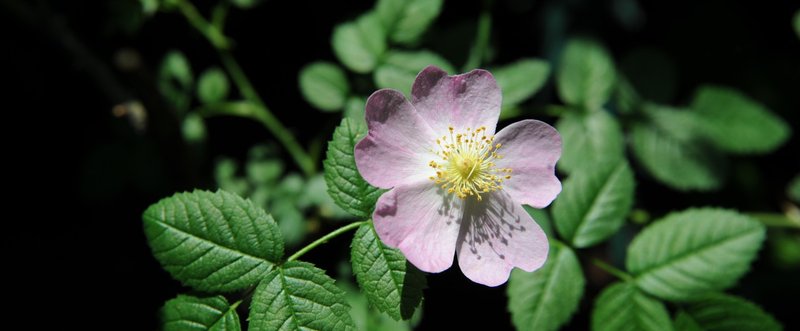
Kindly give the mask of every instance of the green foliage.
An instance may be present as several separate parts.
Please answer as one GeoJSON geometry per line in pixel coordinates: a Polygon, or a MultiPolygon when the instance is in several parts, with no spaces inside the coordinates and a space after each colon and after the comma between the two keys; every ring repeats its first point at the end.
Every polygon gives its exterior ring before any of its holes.
{"type": "Polygon", "coordinates": [[[181,128],[181,132],[185,140],[190,143],[196,143],[201,142],[205,140],[207,134],[205,124],[203,118],[199,115],[195,113],[188,113],[184,119],[181,128]]]}
{"type": "Polygon", "coordinates": [[[307,65],[300,71],[299,78],[299,82],[300,90],[305,99],[312,105],[320,110],[329,111],[337,111],[342,109],[348,96],[350,89],[345,72],[336,65],[331,63],[319,61],[307,65]]]}
{"type": "Polygon", "coordinates": [[[252,8],[256,6],[262,2],[262,0],[228,0],[237,7],[241,8],[242,9],[248,9],[252,8]]]}
{"type": "Polygon", "coordinates": [[[569,41],[564,49],[556,75],[556,81],[560,98],[564,103],[592,111],[600,110],[604,104],[609,98],[616,82],[616,71],[613,60],[607,50],[600,43],[589,39],[577,38],[569,41]]]}
{"type": "Polygon", "coordinates": [[[794,15],[793,20],[793,24],[794,30],[798,38],[800,39],[800,10],[797,10],[794,15]]]}
{"type": "Polygon", "coordinates": [[[796,203],[800,204],[800,175],[796,175],[792,180],[787,188],[788,195],[790,199],[794,201],[796,203]]]}
{"type": "Polygon", "coordinates": [[[203,298],[185,295],[179,295],[179,296],[166,302],[164,306],[161,310],[162,326],[164,331],[241,331],[240,321],[236,311],[239,301],[233,305],[229,305],[224,296],[216,296],[203,298]]]}
{"type": "Polygon", "coordinates": [[[406,97],[410,97],[411,88],[418,73],[423,69],[429,65],[435,65],[450,73],[454,73],[455,70],[449,62],[437,54],[426,50],[412,52],[404,51],[390,51],[383,60],[381,64],[374,73],[374,81],[378,88],[392,88],[403,92],[406,97]]]}
{"type": "Polygon", "coordinates": [[[188,108],[191,97],[190,90],[191,92],[193,81],[193,74],[189,62],[181,51],[173,50],[166,54],[160,66],[158,78],[158,88],[162,95],[177,109],[183,111],[188,108]]]}
{"type": "Polygon", "coordinates": [[[606,239],[615,233],[623,224],[626,216],[630,211],[633,201],[635,183],[632,171],[623,158],[614,163],[596,164],[590,164],[573,172],[563,184],[563,191],[553,204],[553,212],[556,228],[563,239],[578,248],[588,247],[606,239]]]}
{"type": "Polygon", "coordinates": [[[526,211],[542,229],[549,238],[554,236],[552,220],[547,210],[534,208],[527,205],[523,205],[523,207],[526,211]]]}
{"type": "Polygon", "coordinates": [[[650,331],[669,331],[673,330],[669,314],[663,303],[646,295],[638,290],[633,284],[625,283],[615,283],[602,291],[595,301],[591,319],[591,330],[597,331],[635,330],[650,331]]]}
{"type": "Polygon", "coordinates": [[[678,313],[675,320],[675,326],[677,330],[720,331],[780,331],[784,328],[771,316],[756,305],[744,299],[720,293],[714,293],[706,296],[698,300],[682,305],[682,309],[678,313]]]}
{"type": "Polygon", "coordinates": [[[351,259],[353,271],[362,290],[371,305],[384,312],[396,320],[407,319],[411,318],[416,308],[422,302],[422,291],[426,286],[426,279],[424,274],[407,262],[399,250],[388,247],[381,242],[371,223],[362,225],[356,233],[351,245],[351,259]]]}
{"type": "Polygon", "coordinates": [[[534,95],[546,82],[550,72],[550,66],[546,61],[538,59],[526,58],[500,67],[492,71],[493,74],[503,94],[503,107],[508,107],[518,104],[534,95]]]}
{"type": "Polygon", "coordinates": [[[201,75],[198,81],[197,94],[201,102],[206,103],[214,103],[223,101],[227,98],[229,91],[229,84],[226,74],[220,69],[215,67],[206,70],[201,75]]]}
{"type": "Polygon", "coordinates": [[[556,330],[568,321],[577,309],[584,291],[585,281],[579,262],[574,252],[568,247],[551,239],[550,253],[545,265],[540,269],[531,273],[516,269],[512,272],[507,288],[508,302],[508,308],[511,313],[513,323],[517,330],[523,331],[534,330],[541,331],[556,330]]]}
{"type": "Polygon", "coordinates": [[[158,11],[159,5],[159,0],[141,0],[138,2],[140,2],[143,13],[148,14],[146,15],[151,15],[158,11]]]}
{"type": "Polygon", "coordinates": [[[376,66],[380,58],[386,50],[386,37],[384,28],[377,16],[374,12],[369,12],[359,17],[356,21],[344,23],[335,27],[332,38],[332,44],[334,52],[337,57],[346,67],[355,72],[360,73],[370,73],[376,66]]]}
{"type": "Polygon", "coordinates": [[[349,313],[349,307],[345,301],[344,292],[334,284],[334,280],[327,276],[324,271],[315,267],[309,263],[297,261],[292,261],[275,268],[263,278],[254,293],[252,303],[250,308],[249,327],[252,331],[287,330],[355,330],[355,325],[349,313]]]}
{"type": "Polygon", "coordinates": [[[721,184],[724,177],[725,171],[722,155],[706,146],[695,136],[697,123],[696,116],[690,112],[663,106],[648,104],[644,109],[647,119],[645,123],[636,123],[633,127],[631,132],[630,141],[633,153],[641,164],[653,177],[672,188],[685,191],[690,190],[706,191],[718,188],[721,184]]]}
{"type": "Polygon", "coordinates": [[[344,108],[344,117],[348,118],[353,120],[361,125],[366,126],[365,115],[366,99],[362,97],[350,97],[347,101],[344,108]]]}
{"type": "Polygon", "coordinates": [[[334,132],[333,137],[328,146],[327,157],[323,163],[328,192],[336,203],[346,211],[358,217],[370,218],[378,198],[384,191],[369,184],[362,178],[355,164],[354,151],[355,145],[367,132],[366,125],[345,117],[334,132]]]}
{"type": "Polygon", "coordinates": [[[560,170],[570,172],[582,165],[617,161],[623,157],[624,149],[624,138],[619,124],[616,119],[605,111],[599,111],[588,113],[582,113],[568,112],[555,124],[562,137],[563,143],[562,155],[557,165],[560,170]]]}
{"type": "Polygon", "coordinates": [[[726,152],[739,154],[762,153],[770,152],[784,143],[790,137],[790,127],[779,117],[773,114],[765,107],[756,101],[733,89],[713,86],[702,86],[697,91],[690,108],[698,116],[696,132],[700,134],[716,147],[726,152]]]}
{"type": "Polygon", "coordinates": [[[357,287],[342,280],[337,280],[337,285],[341,288],[345,290],[347,303],[351,306],[350,313],[358,330],[371,331],[411,331],[420,322],[422,314],[422,308],[418,308],[410,320],[402,320],[398,321],[389,316],[378,311],[374,306],[370,304],[367,298],[357,287]]]}
{"type": "Polygon", "coordinates": [[[438,16],[441,11],[443,0],[379,0],[374,8],[391,41],[401,44],[414,44],[438,16]]]}
{"type": "Polygon", "coordinates": [[[283,241],[275,221],[261,209],[236,195],[222,191],[212,192],[197,190],[191,193],[180,193],[164,199],[149,207],[143,214],[145,234],[155,257],[174,278],[195,289],[208,292],[227,292],[241,290],[253,284],[272,268],[283,257],[283,241]]]}
{"type": "Polygon", "coordinates": [[[628,249],[626,264],[628,269],[636,278],[636,284],[643,290],[655,296],[672,301],[686,301],[712,291],[725,289],[732,285],[748,270],[750,263],[755,257],[765,237],[765,230],[762,224],[751,218],[729,210],[708,208],[672,213],[655,222],[635,237],[628,249]]]}

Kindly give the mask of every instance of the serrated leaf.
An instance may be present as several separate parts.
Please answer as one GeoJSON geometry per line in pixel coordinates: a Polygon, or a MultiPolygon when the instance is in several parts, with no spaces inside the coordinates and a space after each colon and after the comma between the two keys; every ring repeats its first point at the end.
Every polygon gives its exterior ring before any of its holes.
{"type": "Polygon", "coordinates": [[[492,72],[503,94],[502,101],[504,107],[510,107],[519,103],[534,95],[546,82],[550,72],[550,66],[545,60],[526,58],[528,59],[522,59],[495,69],[492,72]]]}
{"type": "Polygon", "coordinates": [[[241,330],[240,321],[236,309],[239,303],[230,306],[224,296],[218,296],[202,298],[185,295],[179,295],[179,296],[166,302],[161,311],[162,325],[163,331],[237,331],[241,330]]]}
{"type": "Polygon", "coordinates": [[[780,331],[784,328],[771,316],[756,305],[744,299],[737,297],[720,293],[715,293],[682,306],[676,317],[675,324],[676,329],[681,330],[716,331],[780,331]]]}
{"type": "Polygon", "coordinates": [[[761,104],[738,91],[730,88],[711,86],[702,86],[697,91],[690,108],[698,116],[697,127],[697,132],[708,140],[712,145],[727,152],[740,154],[763,153],[769,152],[779,147],[789,138],[791,131],[787,123],[779,117],[775,115],[761,104]]]}
{"type": "Polygon", "coordinates": [[[404,256],[399,250],[391,248],[382,243],[375,232],[372,224],[365,224],[358,229],[351,244],[351,261],[354,273],[361,288],[371,305],[384,312],[396,320],[407,319],[411,318],[416,308],[422,302],[422,291],[426,286],[426,279],[423,273],[407,262],[404,256]]]}
{"type": "Polygon", "coordinates": [[[564,182],[563,190],[559,197],[552,205],[556,228],[563,239],[578,248],[588,247],[606,239],[615,233],[623,224],[626,216],[632,207],[635,183],[632,171],[624,159],[620,159],[616,162],[582,167],[572,173],[564,182]]]}
{"type": "Polygon", "coordinates": [[[210,192],[197,190],[191,193],[179,193],[150,206],[143,214],[145,234],[155,257],[172,276],[186,285],[205,292],[228,292],[244,289],[255,283],[281,259],[283,254],[283,241],[275,222],[264,210],[253,205],[250,201],[224,191],[210,192]]]}
{"type": "Polygon", "coordinates": [[[654,223],[635,237],[629,247],[626,262],[627,269],[635,276],[637,285],[643,290],[655,296],[672,301],[683,301],[695,298],[711,291],[721,290],[730,287],[749,269],[750,262],[754,259],[765,237],[765,229],[758,221],[730,210],[709,208],[704,208],[672,213],[654,223]]]}
{"type": "Polygon", "coordinates": [[[198,97],[203,103],[214,103],[223,101],[227,98],[229,91],[229,82],[224,72],[218,68],[210,68],[202,73],[198,81],[197,91],[198,97]]]}
{"type": "Polygon", "coordinates": [[[324,330],[328,331],[355,330],[355,326],[349,312],[350,307],[344,299],[345,292],[336,286],[333,279],[327,276],[324,271],[309,263],[297,261],[291,261],[273,270],[265,276],[256,289],[254,293],[250,309],[249,326],[251,331],[294,330],[324,330]]]}
{"type": "Polygon", "coordinates": [[[378,63],[378,59],[386,51],[386,37],[384,28],[377,16],[374,12],[368,12],[359,17],[356,21],[344,23],[335,27],[332,38],[332,44],[334,52],[337,57],[346,67],[355,72],[360,73],[368,73],[372,71],[378,63]]]}
{"type": "Polygon", "coordinates": [[[367,133],[366,123],[361,123],[348,118],[344,118],[334,132],[333,139],[329,143],[325,161],[323,163],[328,192],[336,203],[346,211],[358,217],[370,218],[377,200],[384,191],[368,184],[361,176],[355,164],[354,153],[355,144],[367,133]]]}
{"type": "Polygon", "coordinates": [[[308,102],[318,109],[326,111],[337,111],[342,109],[348,96],[350,89],[345,72],[336,65],[328,62],[314,62],[301,69],[299,76],[299,84],[302,95],[308,102]]]}
{"type": "Polygon", "coordinates": [[[607,50],[598,42],[590,39],[576,38],[569,41],[564,49],[556,75],[556,81],[560,98],[568,105],[579,106],[589,111],[600,110],[605,102],[609,99],[616,80],[616,71],[613,60],[607,50]]]}
{"type": "Polygon", "coordinates": [[[410,44],[416,42],[438,16],[441,11],[443,0],[379,0],[375,6],[377,14],[386,30],[391,41],[402,44],[410,44]]]}
{"type": "Polygon", "coordinates": [[[696,190],[703,191],[716,189],[721,185],[725,174],[724,159],[718,152],[705,146],[695,135],[696,131],[696,118],[692,113],[685,111],[664,106],[646,105],[644,109],[649,119],[646,123],[636,123],[632,128],[630,140],[633,153],[637,159],[652,176],[661,182],[675,189],[682,190],[696,190]]]}
{"type": "Polygon", "coordinates": [[[563,141],[563,152],[558,164],[559,169],[566,172],[570,172],[582,165],[606,162],[613,162],[622,158],[624,151],[624,144],[622,131],[617,120],[605,111],[599,111],[590,113],[580,113],[568,112],[557,122],[556,127],[561,134],[563,141]]]}
{"type": "Polygon", "coordinates": [[[640,330],[645,331],[673,331],[672,322],[663,303],[639,291],[633,284],[623,283],[615,283],[602,291],[595,301],[591,321],[592,331],[640,330]]]}
{"type": "Polygon", "coordinates": [[[403,92],[406,97],[410,97],[411,88],[418,73],[423,69],[429,65],[434,65],[439,67],[447,72],[453,73],[454,69],[449,62],[437,54],[426,50],[412,52],[404,51],[392,51],[388,53],[374,73],[373,77],[378,88],[392,88],[403,92]]]}
{"type": "Polygon", "coordinates": [[[556,330],[568,321],[577,309],[584,291],[585,281],[578,259],[570,248],[551,239],[550,255],[545,264],[540,270],[530,273],[517,269],[513,270],[508,284],[507,293],[509,298],[508,307],[512,317],[512,322],[518,331],[543,331],[556,330]]]}

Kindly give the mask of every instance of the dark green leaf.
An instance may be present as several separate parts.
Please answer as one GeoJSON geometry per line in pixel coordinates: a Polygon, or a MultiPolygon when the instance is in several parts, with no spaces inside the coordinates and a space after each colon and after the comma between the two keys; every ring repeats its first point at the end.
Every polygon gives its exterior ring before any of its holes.
{"type": "Polygon", "coordinates": [[[715,293],[682,306],[676,317],[675,324],[676,330],[721,331],[780,331],[784,328],[771,316],[756,305],[744,299],[720,293],[715,293]]]}
{"type": "Polygon", "coordinates": [[[640,292],[633,284],[623,283],[616,283],[603,290],[594,303],[591,326],[593,331],[641,330],[642,331],[673,331],[672,322],[663,303],[640,292]]]}
{"type": "Polygon", "coordinates": [[[354,274],[363,292],[371,304],[379,310],[386,313],[396,320],[411,318],[416,308],[422,301],[422,291],[426,286],[426,279],[424,274],[407,262],[403,255],[399,250],[391,248],[382,243],[375,232],[372,224],[364,224],[357,230],[351,245],[351,260],[354,274]]]}
{"type": "Polygon", "coordinates": [[[630,141],[633,153],[646,170],[659,181],[675,189],[682,190],[712,190],[718,188],[722,183],[725,173],[724,160],[720,154],[714,150],[708,148],[695,136],[696,130],[696,117],[690,112],[662,106],[646,105],[644,109],[649,119],[647,123],[636,123],[633,127],[630,141]]]}
{"type": "Polygon", "coordinates": [[[334,52],[337,57],[346,67],[355,72],[360,73],[369,73],[375,68],[381,55],[386,51],[386,37],[384,29],[376,14],[372,12],[368,12],[360,17],[354,22],[349,22],[341,24],[335,27],[332,38],[332,44],[334,52]]]}
{"type": "Polygon", "coordinates": [[[345,301],[344,292],[334,284],[334,280],[327,276],[324,271],[315,267],[309,263],[297,261],[292,261],[274,269],[266,275],[255,290],[250,308],[249,325],[251,331],[292,330],[328,330],[332,331],[345,330],[355,330],[355,326],[349,312],[350,308],[345,301]]]}
{"type": "Polygon", "coordinates": [[[218,68],[210,68],[203,72],[198,80],[197,93],[200,100],[204,103],[214,103],[223,101],[227,98],[229,90],[229,82],[224,72],[218,68]]]}
{"type": "Polygon", "coordinates": [[[382,23],[386,30],[391,41],[402,44],[410,44],[416,42],[429,26],[438,16],[441,11],[443,0],[379,0],[375,7],[377,13],[382,23]]]}
{"type": "Polygon", "coordinates": [[[769,152],[779,147],[789,138],[791,131],[787,123],[756,101],[733,89],[713,86],[703,86],[698,89],[691,105],[691,110],[698,115],[697,132],[718,148],[731,153],[744,154],[769,152]]]}
{"type": "Polygon", "coordinates": [[[556,330],[568,321],[577,309],[584,290],[585,282],[579,262],[573,251],[568,247],[551,239],[551,244],[549,256],[543,268],[531,273],[516,269],[512,273],[508,284],[507,293],[509,298],[508,308],[511,313],[514,326],[520,331],[543,331],[556,330]]]}
{"type": "Polygon", "coordinates": [[[305,99],[316,108],[326,111],[337,111],[342,109],[349,94],[350,88],[344,71],[334,64],[326,62],[315,62],[306,66],[300,71],[299,78],[300,89],[305,99]]]}
{"type": "Polygon", "coordinates": [[[180,193],[162,200],[148,208],[143,215],[145,234],[156,258],[173,277],[189,287],[208,292],[226,292],[244,289],[255,283],[281,259],[283,254],[283,241],[276,224],[272,218],[249,201],[224,191],[210,192],[197,190],[191,193],[180,193]]]}
{"type": "Polygon", "coordinates": [[[556,127],[561,134],[563,141],[563,154],[558,163],[559,170],[570,172],[584,164],[591,164],[607,162],[615,162],[623,157],[624,147],[623,135],[618,121],[604,110],[590,113],[580,113],[568,112],[557,122],[556,127]]]}
{"type": "Polygon", "coordinates": [[[351,119],[345,118],[334,132],[333,139],[329,142],[327,156],[323,163],[328,192],[336,203],[346,211],[358,217],[370,218],[378,197],[385,191],[370,185],[361,177],[355,164],[354,153],[355,144],[367,133],[366,124],[357,122],[351,119]]]}
{"type": "Polygon", "coordinates": [[[668,300],[683,301],[698,297],[708,292],[724,289],[731,286],[746,272],[764,240],[765,230],[762,224],[751,218],[729,210],[708,208],[683,211],[670,214],[645,229],[633,240],[628,249],[626,264],[628,270],[635,275],[637,286],[651,294],[668,300]]]}
{"type": "Polygon", "coordinates": [[[538,59],[522,59],[493,70],[492,72],[503,94],[503,107],[509,107],[515,105],[527,99],[535,94],[546,82],[550,72],[550,66],[546,61],[538,59]]]}
{"type": "Polygon", "coordinates": [[[592,163],[575,171],[564,181],[562,193],[552,206],[556,228],[563,239],[578,248],[588,247],[606,239],[617,231],[623,224],[626,216],[632,207],[635,183],[632,171],[623,158],[614,163],[596,164],[592,163]]]}
{"type": "Polygon", "coordinates": [[[203,298],[185,295],[179,295],[178,297],[167,301],[161,311],[162,323],[163,331],[237,331],[241,330],[240,321],[236,311],[238,302],[233,305],[229,305],[226,299],[222,296],[218,296],[203,298]]]}
{"type": "Polygon", "coordinates": [[[435,65],[450,73],[454,72],[452,65],[446,60],[437,54],[426,50],[413,52],[401,51],[392,51],[388,53],[382,63],[376,70],[373,75],[376,85],[380,88],[392,88],[403,92],[406,97],[410,97],[411,87],[418,73],[423,69],[429,65],[435,65]]]}
{"type": "Polygon", "coordinates": [[[564,49],[556,76],[556,81],[560,98],[568,105],[579,106],[588,110],[600,110],[602,106],[609,98],[616,81],[616,71],[613,60],[606,49],[596,41],[588,39],[577,38],[569,41],[564,49]]]}

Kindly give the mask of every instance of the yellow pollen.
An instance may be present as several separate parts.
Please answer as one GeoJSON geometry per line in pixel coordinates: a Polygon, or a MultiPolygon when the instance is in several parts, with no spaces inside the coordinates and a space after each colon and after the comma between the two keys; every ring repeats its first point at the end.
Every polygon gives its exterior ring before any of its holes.
{"type": "Polygon", "coordinates": [[[503,157],[497,152],[503,145],[494,143],[494,136],[486,136],[486,127],[480,127],[475,129],[467,128],[465,132],[456,132],[453,126],[448,127],[449,134],[437,139],[436,142],[438,149],[435,153],[442,160],[430,160],[429,167],[436,169],[435,176],[428,177],[448,193],[452,193],[464,200],[470,196],[475,196],[478,201],[482,200],[481,194],[495,191],[501,188],[503,181],[511,178],[512,168],[497,168],[494,161],[503,157]]]}

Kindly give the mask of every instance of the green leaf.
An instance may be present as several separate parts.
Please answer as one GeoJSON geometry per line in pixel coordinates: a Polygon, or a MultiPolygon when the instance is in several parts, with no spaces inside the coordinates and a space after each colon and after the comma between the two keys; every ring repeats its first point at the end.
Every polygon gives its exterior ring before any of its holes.
{"type": "Polygon", "coordinates": [[[355,72],[360,73],[368,73],[372,71],[378,63],[379,58],[382,56],[386,49],[386,38],[384,29],[376,14],[372,12],[368,12],[361,16],[354,22],[349,22],[341,24],[335,27],[332,38],[332,44],[334,52],[337,57],[346,67],[355,72]]]}
{"type": "Polygon", "coordinates": [[[179,296],[166,302],[161,311],[162,323],[162,327],[164,331],[199,331],[203,330],[214,331],[237,331],[241,330],[240,321],[236,311],[239,301],[233,305],[229,305],[224,296],[218,296],[202,298],[185,295],[179,295],[179,296]]]}
{"type": "Polygon", "coordinates": [[[522,331],[535,330],[540,331],[556,330],[568,321],[577,309],[584,291],[585,281],[578,259],[570,248],[551,239],[550,254],[545,264],[540,270],[530,273],[517,269],[513,270],[507,287],[508,303],[508,308],[512,316],[512,321],[517,330],[522,331]]]}
{"type": "Polygon", "coordinates": [[[344,108],[344,117],[351,119],[357,122],[366,126],[365,115],[366,99],[362,97],[350,97],[347,101],[344,108]]]}
{"type": "Polygon", "coordinates": [[[546,82],[550,72],[550,66],[546,61],[538,59],[522,59],[493,70],[491,70],[503,94],[503,107],[509,107],[517,104],[527,99],[535,94],[546,82]]]}
{"type": "Polygon", "coordinates": [[[563,152],[558,164],[559,169],[566,172],[570,172],[582,165],[606,162],[613,162],[622,158],[624,151],[623,135],[617,120],[605,111],[600,111],[589,113],[582,113],[568,112],[557,122],[556,127],[561,134],[563,141],[563,152]]]}
{"type": "Polygon", "coordinates": [[[725,174],[724,161],[723,157],[715,150],[707,148],[703,143],[695,137],[696,129],[696,119],[693,113],[668,107],[652,105],[645,105],[643,109],[648,117],[648,121],[644,123],[635,123],[632,129],[630,140],[633,153],[646,170],[656,179],[672,188],[685,191],[690,190],[708,191],[718,188],[722,183],[725,174]]]}
{"type": "Polygon", "coordinates": [[[712,291],[720,290],[730,287],[748,270],[750,263],[755,257],[765,237],[765,229],[758,221],[730,210],[709,208],[704,208],[672,213],[654,223],[639,234],[630,244],[626,261],[627,268],[636,278],[636,284],[645,291],[655,296],[672,301],[682,301],[691,299],[712,291]]]}
{"type": "Polygon", "coordinates": [[[525,210],[543,230],[547,236],[549,238],[554,236],[553,223],[549,214],[546,209],[539,209],[531,207],[527,205],[522,205],[525,210]]]}
{"type": "Polygon", "coordinates": [[[449,62],[437,54],[426,50],[413,52],[401,51],[392,51],[388,53],[382,63],[376,70],[373,77],[378,88],[392,88],[403,92],[406,97],[410,97],[411,87],[418,73],[426,67],[430,65],[435,65],[448,72],[452,73],[455,70],[449,62]]]}
{"type": "Polygon", "coordinates": [[[402,44],[411,44],[416,42],[438,16],[441,10],[443,2],[442,0],[379,0],[375,7],[377,14],[386,30],[391,41],[402,44]]]}
{"type": "Polygon", "coordinates": [[[346,211],[358,217],[370,218],[376,201],[384,191],[369,184],[362,178],[355,164],[354,151],[355,145],[367,132],[366,124],[345,118],[334,132],[333,139],[329,142],[326,159],[323,163],[328,192],[336,203],[346,211]]]}
{"type": "Polygon", "coordinates": [[[334,64],[326,62],[315,62],[306,66],[300,71],[299,78],[299,83],[301,92],[305,99],[316,108],[326,111],[336,111],[340,110],[344,107],[350,88],[344,71],[334,64]]]}
{"type": "Polygon", "coordinates": [[[337,280],[337,284],[341,288],[346,291],[346,300],[351,307],[350,312],[358,330],[373,331],[412,331],[420,322],[422,315],[422,309],[418,308],[413,316],[410,320],[404,320],[396,321],[389,316],[378,311],[375,307],[370,305],[365,295],[356,286],[341,280],[337,280]]]}
{"type": "Polygon", "coordinates": [[[556,75],[556,81],[560,98],[568,105],[579,106],[590,111],[600,110],[610,96],[616,81],[616,71],[613,60],[607,50],[600,43],[589,39],[577,38],[569,41],[564,49],[556,75]]]}
{"type": "Polygon", "coordinates": [[[800,10],[797,10],[794,15],[793,20],[793,24],[794,30],[798,38],[800,39],[800,10]]]}
{"type": "Polygon", "coordinates": [[[422,300],[422,291],[426,286],[426,279],[424,274],[407,262],[403,255],[399,250],[391,248],[382,243],[375,232],[372,223],[361,226],[356,233],[351,245],[351,260],[354,274],[363,292],[372,306],[387,314],[396,320],[410,319],[422,300]]]}
{"type": "Polygon", "coordinates": [[[203,118],[199,115],[195,113],[189,113],[184,119],[181,128],[181,132],[185,140],[190,143],[196,143],[204,141],[207,135],[205,124],[203,118]]]}
{"type": "Polygon", "coordinates": [[[556,228],[563,239],[570,243],[577,248],[587,247],[603,241],[612,235],[623,225],[626,215],[630,212],[633,201],[635,183],[633,174],[628,164],[623,158],[614,163],[598,164],[592,163],[575,171],[564,181],[562,193],[552,206],[556,228]]]}
{"type": "Polygon", "coordinates": [[[796,203],[800,204],[800,174],[794,177],[787,188],[788,195],[790,199],[794,201],[796,203]]]}
{"type": "Polygon", "coordinates": [[[646,295],[638,290],[634,285],[626,283],[616,283],[603,290],[595,301],[591,321],[593,331],[637,330],[648,331],[669,331],[673,330],[671,319],[663,303],[646,295]]]}
{"type": "Polygon", "coordinates": [[[176,108],[182,111],[189,107],[190,93],[193,81],[193,76],[191,68],[187,59],[180,51],[173,50],[166,54],[161,64],[159,71],[158,85],[160,93],[176,108]]]}
{"type": "Polygon", "coordinates": [[[237,7],[243,9],[249,9],[254,7],[262,2],[261,0],[229,0],[237,7]]]}
{"type": "Polygon", "coordinates": [[[229,82],[224,72],[217,67],[208,69],[202,73],[198,81],[197,92],[199,99],[204,103],[214,103],[223,101],[227,98],[229,91],[229,82]]]}
{"type": "Polygon", "coordinates": [[[142,0],[138,1],[140,2],[142,8],[142,12],[148,15],[152,15],[156,12],[158,11],[159,5],[159,0],[142,0]]]}
{"type": "Polygon", "coordinates": [[[642,99],[638,93],[627,78],[620,74],[617,77],[617,81],[614,93],[614,99],[617,107],[616,108],[621,114],[632,114],[636,112],[642,103],[642,99]]]}
{"type": "Polygon", "coordinates": [[[145,234],[155,257],[172,276],[186,285],[205,292],[227,292],[241,290],[254,284],[283,257],[283,241],[276,224],[272,218],[249,201],[224,191],[210,192],[197,190],[191,193],[179,193],[150,206],[143,214],[145,234]]]}
{"type": "Polygon", "coordinates": [[[332,331],[345,330],[355,330],[355,326],[349,312],[350,307],[346,302],[344,296],[345,292],[336,286],[333,279],[327,276],[324,271],[309,263],[297,261],[291,261],[273,270],[265,276],[256,289],[254,293],[250,309],[249,326],[251,331],[284,330],[328,330],[332,331]]]}
{"type": "Polygon", "coordinates": [[[756,305],[744,299],[720,293],[715,293],[682,306],[676,317],[675,324],[677,330],[724,331],[731,330],[742,331],[780,331],[784,328],[771,316],[756,305]]]}
{"type": "Polygon", "coordinates": [[[691,110],[698,115],[697,132],[707,139],[713,145],[727,152],[739,154],[764,153],[774,150],[780,146],[789,138],[791,131],[787,123],[771,112],[761,104],[738,91],[730,88],[714,86],[702,86],[697,91],[691,105],[691,110]]]}

